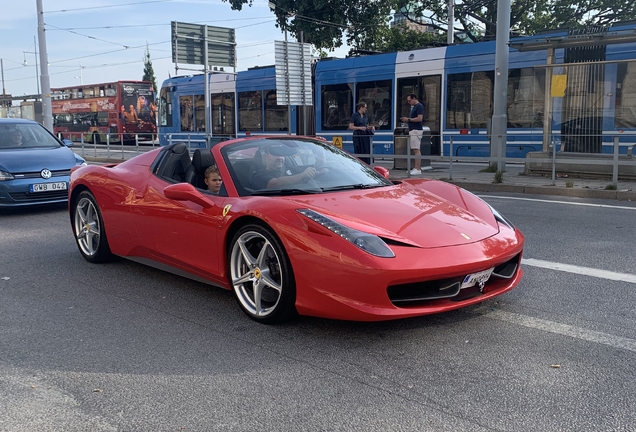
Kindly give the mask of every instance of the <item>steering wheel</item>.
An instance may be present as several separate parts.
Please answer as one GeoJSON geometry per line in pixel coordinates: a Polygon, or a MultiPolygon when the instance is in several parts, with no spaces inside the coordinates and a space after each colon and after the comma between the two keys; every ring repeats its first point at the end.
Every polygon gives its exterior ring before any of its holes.
{"type": "Polygon", "coordinates": [[[332,174],[333,170],[331,167],[327,166],[322,166],[318,168],[316,168],[316,174],[313,179],[319,179],[329,175],[332,174]]]}

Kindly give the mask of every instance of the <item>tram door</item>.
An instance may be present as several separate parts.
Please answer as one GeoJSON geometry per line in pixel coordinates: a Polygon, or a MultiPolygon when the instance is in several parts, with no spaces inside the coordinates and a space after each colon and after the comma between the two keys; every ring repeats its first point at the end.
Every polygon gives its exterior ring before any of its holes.
{"type": "Polygon", "coordinates": [[[410,114],[411,107],[406,100],[408,94],[413,93],[417,95],[418,99],[424,106],[424,117],[423,126],[430,128],[432,145],[431,150],[431,155],[441,155],[441,149],[441,75],[431,75],[429,76],[413,77],[401,78],[397,80],[397,94],[396,125],[400,124],[399,118],[410,114]]]}
{"type": "Polygon", "coordinates": [[[236,136],[235,109],[235,102],[234,93],[211,94],[212,135],[222,137],[231,138],[236,136]]]}

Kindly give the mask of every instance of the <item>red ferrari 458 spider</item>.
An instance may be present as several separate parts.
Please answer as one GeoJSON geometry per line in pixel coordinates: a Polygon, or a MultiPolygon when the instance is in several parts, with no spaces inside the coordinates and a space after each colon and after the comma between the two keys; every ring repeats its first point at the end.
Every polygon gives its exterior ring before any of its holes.
{"type": "Polygon", "coordinates": [[[72,171],[69,192],[69,211],[73,232],[82,256],[92,263],[104,262],[117,255],[233,291],[242,310],[252,319],[265,323],[279,322],[298,314],[349,320],[373,321],[418,316],[446,311],[485,301],[514,288],[523,276],[520,265],[524,241],[522,233],[492,207],[468,191],[442,181],[415,179],[389,182],[386,168],[372,168],[323,140],[296,137],[256,137],[223,142],[208,149],[196,149],[192,156],[183,142],[156,149],[114,166],[83,166],[72,171]]]}

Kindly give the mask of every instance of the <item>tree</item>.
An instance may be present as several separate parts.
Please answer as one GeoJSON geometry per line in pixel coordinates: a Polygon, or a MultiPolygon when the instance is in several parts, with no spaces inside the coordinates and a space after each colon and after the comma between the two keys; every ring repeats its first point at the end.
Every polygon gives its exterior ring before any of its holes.
{"type": "Polygon", "coordinates": [[[378,35],[379,39],[376,44],[377,50],[383,52],[406,51],[426,46],[435,43],[442,43],[446,42],[446,36],[442,34],[438,33],[423,32],[415,30],[409,29],[402,25],[391,27],[387,27],[381,30],[378,35]]]}
{"type": "MultiPolygon", "coordinates": [[[[446,35],[448,11],[448,0],[351,0],[347,1],[333,0],[271,0],[278,27],[298,38],[302,30],[305,41],[313,44],[316,48],[329,50],[342,46],[344,37],[347,43],[355,49],[378,50],[392,46],[390,40],[402,46],[393,30],[389,30],[388,23],[395,11],[407,10],[407,19],[432,26],[438,30],[440,35],[446,35]]],[[[624,3],[617,0],[582,0],[575,2],[568,0],[515,0],[511,5],[511,30],[526,35],[531,35],[547,29],[566,28],[578,28],[590,25],[600,25],[607,26],[614,22],[636,18],[636,11],[631,0],[624,3]]],[[[477,41],[484,37],[492,38],[496,35],[497,9],[497,0],[454,0],[456,5],[454,12],[456,30],[472,41],[477,41]]],[[[222,0],[229,3],[234,10],[241,10],[244,5],[252,6],[254,0],[222,0]]],[[[408,46],[409,38],[403,40],[408,46]]]]}
{"type": "Polygon", "coordinates": [[[153,68],[152,63],[150,56],[148,45],[147,46],[143,61],[144,61],[144,73],[141,81],[148,81],[152,82],[155,95],[157,91],[157,86],[156,79],[153,68]]]}
{"type": "MultiPolygon", "coordinates": [[[[277,27],[289,31],[291,35],[299,39],[302,31],[304,41],[311,43],[318,48],[331,50],[343,45],[343,37],[347,44],[355,49],[370,49],[377,42],[379,29],[387,27],[391,12],[394,7],[395,0],[350,0],[346,1],[334,0],[274,0],[270,5],[276,17],[277,27]]],[[[242,10],[244,5],[252,6],[254,0],[222,0],[229,3],[234,10],[242,10]]]]}
{"type": "MultiPolygon", "coordinates": [[[[633,2],[622,3],[616,0],[583,0],[575,4],[570,0],[515,0],[511,5],[510,27],[512,31],[526,35],[531,35],[548,29],[567,28],[580,28],[591,25],[607,26],[620,20],[635,19],[636,11],[633,7],[633,2]]],[[[472,41],[476,41],[483,37],[494,38],[496,34],[497,10],[497,0],[463,0],[461,4],[456,0],[454,14],[456,25],[455,29],[463,33],[472,41]]],[[[407,18],[418,22],[424,15],[426,21],[445,29],[447,25],[448,7],[446,0],[423,0],[419,1],[397,0],[397,11],[405,7],[409,12],[407,18]]]]}

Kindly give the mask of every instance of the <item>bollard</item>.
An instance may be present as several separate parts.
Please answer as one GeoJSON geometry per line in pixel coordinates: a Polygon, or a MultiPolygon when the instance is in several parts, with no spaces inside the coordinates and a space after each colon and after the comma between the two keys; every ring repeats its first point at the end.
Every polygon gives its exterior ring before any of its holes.
{"type": "MultiPolygon", "coordinates": [[[[137,133],[135,136],[136,153],[137,154],[139,154],[139,136],[137,133]]],[[[154,146],[154,141],[153,143],[153,148],[154,146]]]]}
{"type": "Polygon", "coordinates": [[[452,161],[453,155],[453,137],[454,136],[450,135],[449,154],[449,180],[453,180],[453,169],[452,171],[453,163],[453,159],[452,161]]]}
{"type": "Polygon", "coordinates": [[[552,186],[555,186],[555,180],[556,174],[555,176],[556,158],[556,154],[555,139],[553,135],[552,138],[552,143],[550,146],[552,154],[552,172],[551,174],[552,186]]]}
{"type": "Polygon", "coordinates": [[[107,133],[106,137],[107,141],[107,158],[110,159],[110,133],[107,133]]]}
{"type": "Polygon", "coordinates": [[[616,189],[618,188],[618,170],[619,148],[619,138],[618,136],[614,136],[614,143],[613,166],[613,173],[612,180],[613,184],[616,189]]]}
{"type": "Polygon", "coordinates": [[[80,141],[81,139],[81,154],[83,158],[85,154],[84,143],[84,134],[81,134],[80,141]]]}
{"type": "Polygon", "coordinates": [[[168,141],[169,145],[172,145],[172,134],[169,134],[168,137],[168,141]]]}

